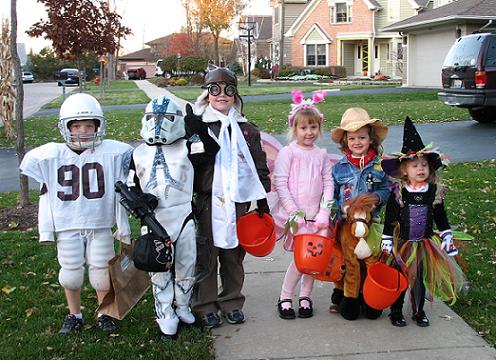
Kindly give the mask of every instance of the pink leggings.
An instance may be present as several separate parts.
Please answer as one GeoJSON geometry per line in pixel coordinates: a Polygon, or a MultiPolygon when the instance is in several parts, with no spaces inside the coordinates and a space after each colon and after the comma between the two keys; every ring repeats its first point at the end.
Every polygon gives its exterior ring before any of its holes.
{"type": "MultiPolygon", "coordinates": [[[[314,282],[314,278],[310,275],[304,274],[298,271],[295,265],[294,260],[292,260],[286,272],[281,290],[280,299],[292,299],[298,282],[301,278],[300,292],[299,297],[310,297],[313,287],[314,282]]],[[[289,308],[290,304],[286,303],[282,303],[283,308],[289,308]]],[[[307,304],[301,304],[305,306],[307,304]]]]}

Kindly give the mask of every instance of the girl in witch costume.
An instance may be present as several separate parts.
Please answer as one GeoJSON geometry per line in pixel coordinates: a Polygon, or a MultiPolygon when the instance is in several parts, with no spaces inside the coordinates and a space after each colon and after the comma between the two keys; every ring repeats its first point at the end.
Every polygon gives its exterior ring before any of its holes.
{"type": "MultiPolygon", "coordinates": [[[[464,283],[463,273],[453,257],[459,252],[454,245],[452,233],[444,206],[444,188],[436,183],[435,171],[443,165],[444,156],[436,149],[432,149],[432,145],[424,146],[421,138],[410,119],[407,116],[404,126],[403,146],[401,152],[394,154],[394,158],[382,159],[381,164],[385,173],[398,180],[392,183],[392,193],[387,204],[381,246],[384,253],[393,255],[409,279],[413,319],[418,326],[425,327],[430,323],[424,311],[425,296],[430,302],[435,297],[445,300],[451,300],[453,304],[464,283]],[[393,234],[397,225],[399,225],[399,238],[393,247],[393,234]],[[441,237],[434,235],[433,228],[435,222],[441,237]]],[[[406,290],[391,307],[390,319],[393,326],[401,327],[406,325],[402,310],[406,290]]]]}

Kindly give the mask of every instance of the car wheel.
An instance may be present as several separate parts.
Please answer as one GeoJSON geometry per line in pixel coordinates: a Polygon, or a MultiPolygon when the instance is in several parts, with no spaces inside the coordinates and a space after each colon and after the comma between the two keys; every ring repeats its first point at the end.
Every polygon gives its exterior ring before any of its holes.
{"type": "Polygon", "coordinates": [[[489,123],[496,122],[496,107],[485,107],[481,108],[476,108],[478,109],[472,108],[468,109],[469,113],[473,120],[474,120],[480,123],[489,123]]]}

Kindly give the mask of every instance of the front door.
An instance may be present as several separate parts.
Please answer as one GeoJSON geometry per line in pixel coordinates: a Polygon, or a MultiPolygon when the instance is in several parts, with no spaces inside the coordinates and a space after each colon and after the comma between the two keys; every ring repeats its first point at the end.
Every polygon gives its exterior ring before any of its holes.
{"type": "Polygon", "coordinates": [[[365,43],[361,43],[356,45],[355,50],[355,75],[360,76],[368,76],[369,64],[369,52],[368,45],[365,43]]]}

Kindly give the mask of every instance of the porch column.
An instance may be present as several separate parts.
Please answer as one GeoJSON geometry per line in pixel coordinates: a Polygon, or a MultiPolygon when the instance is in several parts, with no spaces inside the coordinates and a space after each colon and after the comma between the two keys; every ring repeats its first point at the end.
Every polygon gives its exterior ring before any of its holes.
{"type": "Polygon", "coordinates": [[[342,49],[342,43],[341,39],[335,39],[337,40],[336,45],[336,60],[337,66],[341,66],[342,64],[342,55],[341,57],[342,49]]]}
{"type": "Polygon", "coordinates": [[[372,76],[373,76],[375,69],[374,69],[375,49],[372,37],[370,37],[367,39],[368,45],[368,50],[369,48],[368,55],[369,59],[368,60],[368,71],[367,76],[371,77],[372,76]]]}

